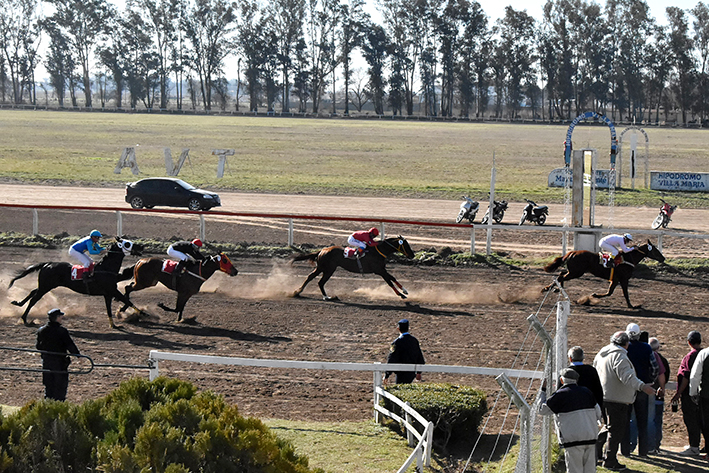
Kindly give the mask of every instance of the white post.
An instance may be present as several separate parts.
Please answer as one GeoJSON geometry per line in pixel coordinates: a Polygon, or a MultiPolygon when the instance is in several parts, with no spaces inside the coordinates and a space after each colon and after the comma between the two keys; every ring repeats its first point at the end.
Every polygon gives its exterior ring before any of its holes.
{"type": "Polygon", "coordinates": [[[486,256],[490,256],[491,254],[492,223],[493,222],[494,208],[495,189],[496,173],[495,158],[495,154],[493,151],[493,164],[491,172],[491,180],[490,185],[489,200],[487,228],[486,256]]]}
{"type": "Polygon", "coordinates": [[[386,223],[382,222],[380,224],[381,231],[380,232],[381,236],[381,240],[384,240],[386,237],[386,233],[385,224],[386,223]]]}
{"type": "Polygon", "coordinates": [[[205,221],[204,214],[200,214],[200,231],[199,229],[200,234],[200,238],[203,242],[204,241],[206,240],[205,235],[205,221]]]}
{"type": "MultiPolygon", "coordinates": [[[[415,447],[416,445],[415,438],[411,430],[404,425],[404,429],[406,430],[408,443],[409,447],[415,447]]],[[[404,413],[405,421],[410,425],[412,421],[412,417],[407,410],[404,413]]],[[[410,402],[406,401],[405,404],[408,408],[411,406],[410,402]]]]}
{"type": "Polygon", "coordinates": [[[567,327],[568,318],[570,311],[570,301],[566,300],[564,301],[559,301],[557,307],[557,314],[555,340],[555,351],[554,355],[555,359],[552,372],[557,373],[562,367],[566,366],[568,362],[567,357],[568,346],[567,327]]]}
{"type": "Polygon", "coordinates": [[[431,463],[432,441],[434,426],[433,422],[429,421],[427,428],[427,433],[425,447],[424,457],[425,461],[424,462],[425,466],[430,467],[431,463]]]}
{"type": "Polygon", "coordinates": [[[475,231],[474,226],[475,225],[471,224],[471,240],[470,251],[471,255],[475,254],[475,231]]]}
{"type": "Polygon", "coordinates": [[[38,235],[38,214],[37,209],[34,209],[32,210],[33,214],[33,235],[38,235]]]}
{"type": "Polygon", "coordinates": [[[564,232],[566,231],[562,232],[562,256],[567,254],[567,246],[568,232],[564,232]]]}
{"type": "MultiPolygon", "coordinates": [[[[374,387],[373,392],[374,393],[373,400],[373,405],[378,407],[379,401],[379,395],[376,388],[382,388],[382,372],[374,370],[373,373],[373,383],[374,387]]],[[[374,409],[374,418],[376,423],[381,423],[381,415],[378,410],[374,409]]],[[[380,362],[376,362],[375,365],[380,365],[380,362]]]]}
{"type": "Polygon", "coordinates": [[[288,247],[292,247],[294,243],[294,225],[293,220],[291,217],[288,221],[288,247]]]}
{"type": "Polygon", "coordinates": [[[662,241],[663,233],[659,233],[658,235],[657,246],[660,252],[662,252],[662,241]]]}
{"type": "Polygon", "coordinates": [[[149,358],[150,362],[149,364],[150,368],[149,375],[149,380],[152,381],[156,379],[159,375],[158,359],[154,358],[153,357],[152,355],[153,351],[151,351],[149,358]]]}
{"type": "Polygon", "coordinates": [[[117,225],[117,230],[116,235],[119,236],[123,235],[122,224],[122,215],[121,211],[116,211],[117,225]]]}

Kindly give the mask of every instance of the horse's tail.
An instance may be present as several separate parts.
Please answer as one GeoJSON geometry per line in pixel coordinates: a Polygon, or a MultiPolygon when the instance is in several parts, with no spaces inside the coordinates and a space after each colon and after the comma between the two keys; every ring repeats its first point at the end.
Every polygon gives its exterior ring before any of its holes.
{"type": "Polygon", "coordinates": [[[132,279],[134,276],[134,272],[136,265],[137,264],[135,264],[131,266],[123,269],[118,275],[117,281],[120,282],[120,281],[124,281],[132,279]]]}
{"type": "Polygon", "coordinates": [[[543,268],[545,272],[551,273],[560,267],[564,264],[565,264],[568,253],[567,254],[567,255],[557,257],[549,264],[543,268]]]}
{"type": "Polygon", "coordinates": [[[45,262],[41,263],[37,263],[23,270],[18,271],[15,276],[10,282],[8,288],[11,288],[16,280],[20,279],[32,273],[40,270],[46,265],[51,263],[45,262]]]}
{"type": "Polygon", "coordinates": [[[315,253],[304,254],[294,255],[292,259],[291,264],[295,262],[309,260],[307,261],[315,262],[315,261],[319,254],[319,252],[315,252],[315,253]]]}

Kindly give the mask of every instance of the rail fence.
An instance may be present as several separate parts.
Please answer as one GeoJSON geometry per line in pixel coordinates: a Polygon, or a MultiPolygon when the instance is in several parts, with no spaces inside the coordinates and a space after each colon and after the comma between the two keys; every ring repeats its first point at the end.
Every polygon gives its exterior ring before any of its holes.
{"type": "Polygon", "coordinates": [[[239,218],[246,219],[266,219],[261,223],[248,222],[253,225],[273,226],[273,221],[282,221],[286,223],[285,238],[287,246],[293,246],[295,242],[295,229],[294,222],[328,221],[333,222],[377,222],[381,229],[382,238],[386,234],[387,226],[403,225],[409,228],[421,227],[458,229],[469,232],[469,251],[476,254],[476,230],[486,231],[485,253],[489,256],[492,252],[493,234],[497,232],[551,232],[560,234],[559,246],[562,254],[567,252],[569,244],[569,234],[580,233],[587,235],[592,234],[596,241],[603,233],[616,232],[620,233],[631,232],[657,237],[657,246],[662,250],[664,237],[709,240],[709,235],[705,234],[660,230],[642,230],[626,228],[616,228],[552,226],[525,226],[493,224],[491,218],[487,225],[477,225],[398,219],[391,219],[321,215],[303,215],[280,213],[237,212],[223,211],[194,211],[174,209],[129,209],[120,207],[65,206],[18,204],[10,204],[0,203],[0,208],[4,208],[20,210],[25,209],[29,211],[32,219],[32,235],[40,235],[40,210],[57,211],[115,212],[116,235],[124,235],[123,217],[126,212],[145,216],[150,214],[159,217],[171,216],[184,218],[199,217],[199,238],[207,242],[207,219],[219,220],[230,219],[236,224],[239,218]]]}

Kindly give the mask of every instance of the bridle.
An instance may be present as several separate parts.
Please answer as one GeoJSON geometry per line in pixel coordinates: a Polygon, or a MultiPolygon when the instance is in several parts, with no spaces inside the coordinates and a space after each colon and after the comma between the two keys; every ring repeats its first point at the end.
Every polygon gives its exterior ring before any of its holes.
{"type": "MultiPolygon", "coordinates": [[[[398,238],[398,245],[396,246],[391,243],[387,240],[382,241],[395,250],[395,252],[399,252],[405,255],[406,255],[405,251],[402,250],[404,243],[404,239],[402,238],[398,238]]],[[[388,255],[384,255],[379,249],[379,245],[375,246],[375,248],[380,255],[384,258],[386,259],[388,255]]]]}

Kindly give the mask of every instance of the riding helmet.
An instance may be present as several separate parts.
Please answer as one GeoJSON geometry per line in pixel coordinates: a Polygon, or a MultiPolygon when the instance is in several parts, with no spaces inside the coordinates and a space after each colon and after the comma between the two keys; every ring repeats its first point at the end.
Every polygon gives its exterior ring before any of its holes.
{"type": "Polygon", "coordinates": [[[93,230],[90,232],[90,236],[93,237],[102,237],[102,234],[97,230],[93,230]]]}
{"type": "Polygon", "coordinates": [[[192,244],[198,247],[202,247],[203,245],[202,241],[199,239],[194,239],[192,242],[192,244]]]}
{"type": "Polygon", "coordinates": [[[375,227],[371,227],[373,228],[370,228],[369,232],[372,237],[375,237],[379,235],[379,230],[375,227]]]}
{"type": "Polygon", "coordinates": [[[632,241],[632,237],[631,234],[627,233],[626,233],[623,235],[625,240],[630,241],[632,241]]]}

